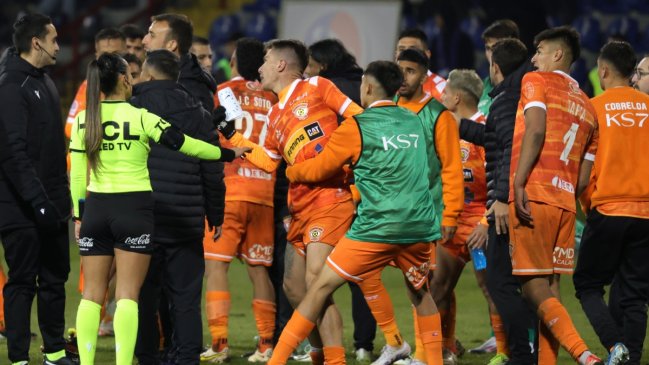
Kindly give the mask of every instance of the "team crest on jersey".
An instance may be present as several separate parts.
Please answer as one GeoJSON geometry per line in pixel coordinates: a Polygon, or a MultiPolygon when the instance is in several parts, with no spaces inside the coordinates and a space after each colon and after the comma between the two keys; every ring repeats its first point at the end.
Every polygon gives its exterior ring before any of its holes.
{"type": "Polygon", "coordinates": [[[461,158],[463,163],[467,162],[469,158],[470,152],[468,148],[462,147],[460,151],[461,151],[461,158]]]}
{"type": "Polygon", "coordinates": [[[300,103],[293,108],[293,113],[298,120],[303,120],[307,118],[308,116],[308,104],[306,103],[300,103]]]}
{"type": "Polygon", "coordinates": [[[312,227],[309,232],[309,238],[311,242],[319,242],[321,239],[323,235],[324,229],[316,226],[317,227],[312,227]]]}
{"type": "Polygon", "coordinates": [[[578,95],[582,94],[581,93],[581,91],[578,85],[574,82],[569,82],[568,85],[568,87],[570,91],[570,93],[578,95]]]}
{"type": "Polygon", "coordinates": [[[259,84],[255,82],[249,81],[247,83],[246,81],[246,86],[249,90],[258,91],[259,89],[259,84]]]}

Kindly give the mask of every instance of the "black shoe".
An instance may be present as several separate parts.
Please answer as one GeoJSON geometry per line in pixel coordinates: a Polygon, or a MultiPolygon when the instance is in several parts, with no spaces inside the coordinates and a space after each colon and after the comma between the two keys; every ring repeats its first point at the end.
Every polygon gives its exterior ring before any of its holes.
{"type": "Polygon", "coordinates": [[[46,355],[44,355],[43,364],[44,365],[75,365],[79,363],[75,362],[71,359],[66,356],[55,361],[49,360],[48,360],[46,355]]]}

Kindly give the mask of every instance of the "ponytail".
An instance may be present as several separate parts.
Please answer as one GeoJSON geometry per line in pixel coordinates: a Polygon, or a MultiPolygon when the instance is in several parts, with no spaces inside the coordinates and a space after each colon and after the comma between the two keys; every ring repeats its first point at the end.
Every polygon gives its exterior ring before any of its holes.
{"type": "Polygon", "coordinates": [[[101,162],[99,153],[103,138],[103,129],[101,117],[101,93],[108,95],[114,92],[117,86],[118,76],[121,74],[125,75],[128,70],[128,66],[125,60],[119,55],[112,53],[104,53],[97,60],[93,60],[88,66],[87,73],[87,82],[86,97],[87,105],[85,119],[85,137],[84,139],[87,157],[91,169],[96,172],[101,166],[101,162]]]}
{"type": "Polygon", "coordinates": [[[86,107],[85,124],[85,147],[88,160],[91,170],[95,171],[100,167],[101,163],[99,151],[103,137],[103,130],[101,118],[100,83],[100,73],[98,63],[95,59],[89,65],[87,71],[86,107]]]}

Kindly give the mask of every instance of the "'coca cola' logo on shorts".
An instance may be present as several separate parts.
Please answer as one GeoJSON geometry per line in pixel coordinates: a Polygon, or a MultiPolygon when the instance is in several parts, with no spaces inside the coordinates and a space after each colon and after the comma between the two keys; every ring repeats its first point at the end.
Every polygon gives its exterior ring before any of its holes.
{"type": "Polygon", "coordinates": [[[149,245],[150,243],[150,234],[142,234],[141,236],[131,237],[126,238],[125,242],[125,246],[126,245],[132,248],[143,248],[149,245]]]}

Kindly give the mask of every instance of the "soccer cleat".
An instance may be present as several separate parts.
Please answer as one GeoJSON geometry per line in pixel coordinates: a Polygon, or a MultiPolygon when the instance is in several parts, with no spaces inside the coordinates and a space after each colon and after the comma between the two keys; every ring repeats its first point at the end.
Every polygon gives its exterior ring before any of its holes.
{"type": "Polygon", "coordinates": [[[611,349],[605,365],[619,365],[626,364],[629,360],[629,352],[627,348],[624,344],[620,343],[616,343],[611,349]]]}
{"type": "Polygon", "coordinates": [[[265,363],[269,361],[272,355],[272,350],[273,349],[269,348],[263,352],[261,352],[257,350],[251,355],[247,358],[247,361],[250,362],[254,363],[261,362],[265,363]]]}
{"type": "Polygon", "coordinates": [[[508,356],[505,354],[499,353],[492,357],[487,364],[488,365],[506,365],[509,360],[508,356]]]}
{"type": "Polygon", "coordinates": [[[72,328],[68,328],[68,336],[65,340],[65,344],[64,346],[65,352],[67,357],[77,364],[80,362],[79,353],[77,343],[76,333],[76,329],[72,328]]]}
{"type": "Polygon", "coordinates": [[[496,341],[495,336],[492,336],[481,344],[481,345],[475,348],[470,349],[468,352],[471,353],[481,354],[484,353],[492,353],[496,352],[497,347],[496,346],[496,341]]]}
{"type": "Polygon", "coordinates": [[[369,351],[363,348],[358,348],[360,349],[355,350],[355,353],[356,361],[361,362],[370,362],[372,357],[372,355],[371,351],[369,351]]]}
{"type": "Polygon", "coordinates": [[[381,351],[381,354],[377,360],[372,363],[372,365],[389,365],[393,363],[398,360],[407,358],[410,354],[411,349],[407,342],[404,341],[400,347],[394,347],[387,345],[384,346],[381,351]]]}
{"type": "Polygon", "coordinates": [[[55,361],[47,359],[47,358],[46,354],[45,356],[44,354],[43,365],[74,365],[79,363],[75,362],[71,359],[66,356],[59,359],[55,361]]]}
{"type": "Polygon", "coordinates": [[[200,355],[200,360],[211,363],[221,363],[229,361],[229,349],[227,346],[220,351],[214,351],[211,346],[200,355]]]}
{"type": "Polygon", "coordinates": [[[456,354],[452,351],[450,349],[444,348],[442,354],[443,365],[456,365],[458,364],[458,360],[456,354]]]}

